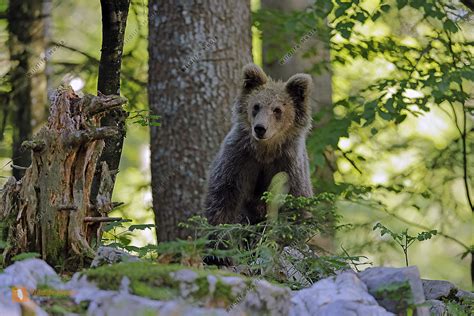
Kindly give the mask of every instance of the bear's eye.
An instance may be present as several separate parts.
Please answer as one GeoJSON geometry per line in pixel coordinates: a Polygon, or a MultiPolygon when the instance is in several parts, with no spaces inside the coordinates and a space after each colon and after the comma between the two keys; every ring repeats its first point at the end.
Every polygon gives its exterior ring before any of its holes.
{"type": "Polygon", "coordinates": [[[282,111],[280,108],[276,108],[273,110],[274,114],[279,115],[281,115],[282,111]]]}
{"type": "Polygon", "coordinates": [[[260,103],[259,105],[258,103],[254,105],[253,108],[253,116],[257,116],[256,115],[260,109],[260,103]]]}

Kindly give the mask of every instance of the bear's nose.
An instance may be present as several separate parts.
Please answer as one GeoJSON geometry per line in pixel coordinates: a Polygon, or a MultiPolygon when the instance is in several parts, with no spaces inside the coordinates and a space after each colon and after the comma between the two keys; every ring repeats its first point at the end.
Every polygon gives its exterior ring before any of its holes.
{"type": "Polygon", "coordinates": [[[266,128],[262,125],[258,124],[260,125],[256,125],[254,128],[255,133],[258,138],[263,138],[264,135],[266,131],[266,128]]]}

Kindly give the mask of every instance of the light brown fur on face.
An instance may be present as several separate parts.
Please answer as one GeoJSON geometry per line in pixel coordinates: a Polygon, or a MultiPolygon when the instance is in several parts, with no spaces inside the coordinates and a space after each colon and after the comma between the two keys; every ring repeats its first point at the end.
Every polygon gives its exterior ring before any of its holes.
{"type": "Polygon", "coordinates": [[[249,144],[256,149],[257,160],[270,161],[289,141],[293,141],[301,135],[305,136],[311,126],[311,114],[308,99],[312,83],[310,76],[305,74],[297,74],[293,76],[286,82],[274,81],[266,76],[262,69],[252,63],[244,67],[244,82],[241,93],[234,108],[234,120],[241,128],[246,130],[249,136],[249,144]],[[256,127],[263,128],[259,136],[256,131],[256,127]]]}
{"type": "Polygon", "coordinates": [[[252,93],[248,98],[247,107],[247,113],[249,128],[255,140],[263,144],[280,143],[282,138],[286,138],[294,123],[295,115],[294,107],[291,105],[292,101],[285,91],[283,82],[271,82],[266,84],[265,88],[252,93]],[[260,137],[255,133],[255,126],[261,126],[267,131],[260,137]]]}

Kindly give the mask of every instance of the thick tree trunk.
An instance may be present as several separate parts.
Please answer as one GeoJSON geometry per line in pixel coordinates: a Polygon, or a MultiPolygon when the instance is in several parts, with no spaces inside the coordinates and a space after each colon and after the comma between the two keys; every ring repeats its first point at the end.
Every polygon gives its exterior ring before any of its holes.
{"type": "Polygon", "coordinates": [[[153,202],[158,240],[163,241],[186,237],[186,232],[178,228],[178,223],[184,221],[190,216],[200,211],[205,193],[208,168],[230,126],[231,107],[233,100],[237,95],[242,66],[251,61],[250,1],[211,0],[184,2],[149,0],[149,101],[151,112],[162,116],[160,127],[151,126],[151,161],[153,202]]]}
{"type": "Polygon", "coordinates": [[[117,127],[100,127],[100,117],[109,111],[120,107],[126,100],[117,96],[86,96],[80,99],[70,87],[59,89],[51,106],[49,119],[47,125],[41,129],[34,139],[23,143],[23,147],[32,150],[32,162],[21,181],[16,181],[13,177],[8,180],[2,191],[0,206],[1,240],[7,240],[8,246],[2,255],[7,264],[13,255],[23,252],[37,252],[52,266],[67,267],[73,271],[92,258],[94,254],[93,248],[101,240],[100,221],[112,208],[111,199],[111,188],[113,184],[106,163],[102,163],[102,172],[99,193],[92,205],[90,199],[93,176],[98,164],[98,160],[104,146],[104,139],[118,134],[117,127]]]}
{"type": "MultiPolygon", "coordinates": [[[[102,18],[102,43],[101,56],[99,65],[98,84],[98,92],[107,95],[120,95],[120,78],[124,39],[125,32],[130,2],[130,0],[101,0],[102,18]]],[[[105,140],[105,146],[100,159],[101,162],[106,162],[110,170],[118,171],[125,134],[125,121],[128,115],[123,109],[119,108],[109,113],[103,117],[101,122],[102,126],[111,126],[118,127],[119,133],[105,140]]],[[[98,192],[101,179],[101,170],[99,166],[95,175],[93,185],[91,198],[94,200],[98,192]]],[[[111,177],[114,184],[115,178],[116,171],[111,177]]],[[[111,189],[113,191],[113,184],[111,189]]]]}
{"type": "Polygon", "coordinates": [[[13,174],[16,179],[20,179],[24,173],[23,167],[28,167],[31,162],[29,153],[22,150],[21,143],[31,138],[32,132],[46,120],[46,114],[47,94],[45,68],[46,62],[45,56],[46,46],[44,20],[46,15],[44,11],[43,1],[33,0],[10,0],[8,12],[9,49],[12,68],[10,72],[10,77],[12,89],[10,97],[14,130],[13,137],[12,159],[13,165],[18,166],[13,169],[13,174]]]}

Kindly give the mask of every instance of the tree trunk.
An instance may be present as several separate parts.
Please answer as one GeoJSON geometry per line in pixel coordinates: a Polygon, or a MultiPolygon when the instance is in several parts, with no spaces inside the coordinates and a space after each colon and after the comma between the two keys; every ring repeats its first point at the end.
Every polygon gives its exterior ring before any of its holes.
{"type": "Polygon", "coordinates": [[[32,134],[46,119],[47,94],[45,68],[46,61],[45,56],[46,47],[44,22],[45,16],[43,1],[33,0],[10,0],[9,4],[8,13],[9,48],[11,64],[10,77],[12,89],[10,96],[13,124],[13,136],[12,161],[14,166],[13,175],[16,179],[20,179],[24,173],[24,168],[31,164],[30,153],[22,150],[21,143],[31,138],[32,134]]]}
{"type": "MultiPolygon", "coordinates": [[[[102,43],[101,56],[99,65],[98,84],[98,92],[107,95],[120,95],[120,78],[124,39],[125,32],[130,2],[130,0],[101,0],[102,18],[102,43]]],[[[119,133],[105,140],[105,146],[100,158],[100,162],[106,162],[110,170],[116,171],[119,167],[125,133],[125,121],[127,117],[127,113],[121,108],[109,112],[101,121],[102,126],[111,126],[118,127],[119,133]]],[[[100,164],[94,177],[91,199],[94,200],[99,190],[101,178],[101,173],[100,164]]],[[[113,185],[115,182],[115,178],[116,172],[113,172],[112,177],[113,185]]]]}
{"type": "Polygon", "coordinates": [[[161,115],[161,127],[151,126],[151,161],[153,205],[157,227],[157,235],[159,242],[186,237],[186,231],[179,229],[177,224],[200,211],[205,194],[208,168],[230,126],[232,100],[237,96],[242,66],[251,61],[250,1],[210,0],[184,2],[149,0],[149,84],[148,88],[150,109],[155,114],[161,115]]]}
{"type": "Polygon", "coordinates": [[[98,160],[104,146],[104,139],[118,134],[117,127],[100,127],[100,116],[125,104],[125,99],[115,96],[108,97],[102,96],[97,97],[88,95],[81,99],[68,87],[59,89],[51,106],[49,119],[47,125],[41,129],[34,139],[23,143],[24,147],[32,151],[32,162],[21,181],[17,181],[11,176],[2,191],[0,203],[1,240],[7,240],[8,246],[4,249],[3,258],[7,264],[14,255],[23,252],[36,252],[53,267],[67,267],[73,271],[87,263],[94,255],[93,247],[97,245],[101,238],[100,222],[112,208],[111,199],[111,175],[106,163],[102,163],[102,171],[100,189],[94,204],[89,203],[93,176],[98,164],[98,160]]]}

